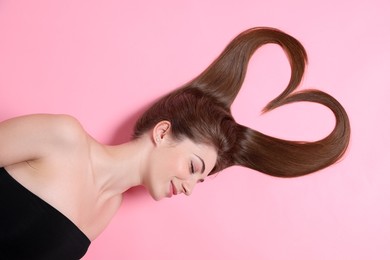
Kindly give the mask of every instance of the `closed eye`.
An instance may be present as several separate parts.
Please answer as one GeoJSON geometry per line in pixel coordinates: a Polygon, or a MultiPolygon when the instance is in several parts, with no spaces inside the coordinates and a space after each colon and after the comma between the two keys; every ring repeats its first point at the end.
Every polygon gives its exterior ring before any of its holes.
{"type": "Polygon", "coordinates": [[[195,172],[194,166],[192,161],[190,167],[190,168],[191,175],[192,174],[196,173],[195,172]]]}

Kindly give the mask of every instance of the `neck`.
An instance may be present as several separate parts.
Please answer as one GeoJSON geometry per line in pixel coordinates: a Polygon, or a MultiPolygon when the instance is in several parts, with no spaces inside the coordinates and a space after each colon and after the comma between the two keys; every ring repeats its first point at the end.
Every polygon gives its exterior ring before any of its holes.
{"type": "Polygon", "coordinates": [[[142,178],[144,170],[144,162],[150,150],[151,143],[146,136],[120,145],[112,146],[108,146],[96,143],[92,149],[92,163],[94,172],[95,182],[100,194],[105,194],[110,197],[122,194],[123,193],[132,187],[142,185],[142,178]]]}

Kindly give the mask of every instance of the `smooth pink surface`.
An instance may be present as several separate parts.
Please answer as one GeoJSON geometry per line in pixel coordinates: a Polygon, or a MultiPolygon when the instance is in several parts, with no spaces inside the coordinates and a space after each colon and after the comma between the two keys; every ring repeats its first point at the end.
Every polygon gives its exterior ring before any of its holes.
{"type": "MultiPolygon", "coordinates": [[[[127,194],[120,210],[104,233],[93,243],[84,259],[194,259],[335,260],[390,259],[390,171],[389,167],[390,127],[389,119],[390,57],[390,4],[387,0],[353,1],[298,1],[220,0],[214,1],[182,0],[160,1],[48,1],[20,1],[2,0],[0,6],[0,120],[23,114],[36,113],[66,113],[77,117],[92,136],[104,143],[126,142],[131,133],[131,126],[139,112],[153,100],[191,79],[205,68],[240,31],[255,26],[270,26],[279,28],[298,38],[306,48],[309,56],[309,66],[301,88],[318,88],[331,94],[343,104],[350,116],[352,131],[351,145],[343,162],[305,178],[279,179],[235,166],[198,186],[191,197],[181,196],[155,203],[141,188],[133,189],[127,194]]],[[[269,45],[256,52],[251,62],[243,89],[232,108],[238,121],[274,136],[293,139],[315,140],[326,135],[333,128],[333,117],[329,111],[319,105],[307,103],[289,105],[259,116],[262,107],[283,90],[289,78],[288,61],[279,47],[269,45]]]]}

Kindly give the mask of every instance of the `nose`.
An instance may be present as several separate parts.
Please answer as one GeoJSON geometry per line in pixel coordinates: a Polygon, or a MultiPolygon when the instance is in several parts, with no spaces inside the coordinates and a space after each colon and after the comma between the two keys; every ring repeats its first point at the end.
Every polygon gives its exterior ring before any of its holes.
{"type": "Polygon", "coordinates": [[[182,183],[182,187],[185,194],[185,195],[189,196],[191,195],[194,188],[196,184],[196,182],[194,181],[187,181],[182,183]]]}

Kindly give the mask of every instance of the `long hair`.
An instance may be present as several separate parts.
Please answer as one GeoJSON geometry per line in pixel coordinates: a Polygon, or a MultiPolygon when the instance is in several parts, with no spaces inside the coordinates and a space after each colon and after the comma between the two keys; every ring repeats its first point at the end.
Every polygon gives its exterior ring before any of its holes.
{"type": "Polygon", "coordinates": [[[291,36],[277,29],[264,27],[256,27],[243,32],[231,41],[225,49],[205,71],[182,87],[164,96],[149,108],[141,117],[135,126],[134,137],[139,137],[158,122],[165,119],[172,123],[172,133],[178,139],[188,137],[196,142],[212,144],[218,150],[218,158],[212,174],[232,165],[238,165],[256,170],[273,176],[284,177],[296,177],[317,171],[338,161],[343,155],[347,149],[350,137],[350,127],[347,114],[339,102],[330,95],[318,90],[295,91],[302,79],[307,61],[307,54],[300,42],[291,36]],[[316,102],[328,107],[333,113],[336,119],[336,123],[332,132],[323,139],[313,142],[284,140],[269,136],[235,122],[230,109],[233,102],[239,92],[244,80],[250,58],[259,47],[270,43],[277,44],[282,47],[288,58],[291,69],[291,75],[290,80],[285,90],[266,105],[262,112],[267,112],[285,104],[302,101],[316,102]]]}

